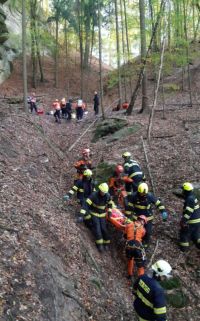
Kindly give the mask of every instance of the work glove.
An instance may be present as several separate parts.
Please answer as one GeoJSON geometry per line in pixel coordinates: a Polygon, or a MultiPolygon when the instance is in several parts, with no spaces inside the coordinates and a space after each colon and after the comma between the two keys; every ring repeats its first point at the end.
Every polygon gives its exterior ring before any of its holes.
{"type": "Polygon", "coordinates": [[[162,219],[163,221],[167,221],[168,216],[167,212],[162,212],[162,219]]]}
{"type": "Polygon", "coordinates": [[[66,195],[63,196],[63,198],[65,201],[69,201],[70,197],[67,193],[66,195]]]}

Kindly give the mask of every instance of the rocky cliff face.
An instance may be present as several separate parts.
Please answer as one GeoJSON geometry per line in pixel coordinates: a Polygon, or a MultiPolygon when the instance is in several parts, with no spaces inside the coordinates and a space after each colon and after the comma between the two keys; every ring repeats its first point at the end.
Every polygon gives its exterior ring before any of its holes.
{"type": "Polygon", "coordinates": [[[9,76],[12,70],[12,60],[20,53],[18,42],[19,44],[19,38],[16,42],[16,37],[20,38],[21,26],[21,18],[19,13],[13,13],[6,4],[4,0],[0,0],[0,84],[4,82],[9,76]]]}

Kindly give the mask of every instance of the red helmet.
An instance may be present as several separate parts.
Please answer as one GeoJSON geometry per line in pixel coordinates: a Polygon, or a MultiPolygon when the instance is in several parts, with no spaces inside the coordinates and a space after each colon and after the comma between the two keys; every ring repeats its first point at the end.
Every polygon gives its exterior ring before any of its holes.
{"type": "Polygon", "coordinates": [[[124,172],[124,169],[122,165],[117,165],[115,169],[115,172],[118,174],[120,174],[124,172]]]}
{"type": "Polygon", "coordinates": [[[89,156],[90,152],[90,149],[83,149],[82,152],[83,156],[89,156]]]}
{"type": "Polygon", "coordinates": [[[143,220],[145,225],[146,223],[147,225],[147,217],[144,215],[139,215],[138,218],[138,220],[143,220]]]}

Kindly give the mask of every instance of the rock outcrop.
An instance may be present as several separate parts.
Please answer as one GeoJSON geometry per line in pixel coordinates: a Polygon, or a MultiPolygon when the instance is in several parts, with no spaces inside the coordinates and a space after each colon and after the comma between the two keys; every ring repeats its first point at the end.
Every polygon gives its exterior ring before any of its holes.
{"type": "Polygon", "coordinates": [[[19,13],[13,13],[7,5],[5,0],[0,0],[0,84],[4,82],[9,76],[12,70],[12,62],[14,58],[18,55],[20,51],[19,46],[20,41],[21,23],[21,17],[19,13]],[[19,39],[16,42],[16,36],[19,39]]]}

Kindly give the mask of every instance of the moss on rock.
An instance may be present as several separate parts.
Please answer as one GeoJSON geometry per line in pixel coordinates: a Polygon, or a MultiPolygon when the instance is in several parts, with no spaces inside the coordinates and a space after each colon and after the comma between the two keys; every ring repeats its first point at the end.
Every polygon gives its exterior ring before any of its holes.
{"type": "Polygon", "coordinates": [[[175,277],[168,279],[160,282],[161,285],[164,289],[169,290],[179,288],[181,287],[181,283],[179,278],[175,277]]]}
{"type": "Polygon", "coordinates": [[[172,293],[168,293],[166,297],[167,299],[167,303],[171,306],[177,308],[182,308],[186,306],[189,302],[189,301],[188,297],[184,294],[182,290],[178,290],[172,293]]]}
{"type": "Polygon", "coordinates": [[[126,127],[121,129],[116,132],[110,137],[107,140],[108,143],[118,140],[122,139],[138,131],[141,127],[141,125],[137,123],[134,124],[134,125],[130,127],[126,127]]]}
{"type": "Polygon", "coordinates": [[[118,131],[122,128],[128,125],[127,121],[123,119],[114,118],[110,118],[99,123],[94,131],[94,135],[92,141],[93,142],[95,142],[101,138],[103,138],[118,131]]]}
{"type": "Polygon", "coordinates": [[[97,184],[105,182],[108,182],[109,177],[111,177],[113,173],[114,169],[116,165],[116,164],[104,162],[102,162],[96,167],[95,172],[95,180],[97,184]]]}

